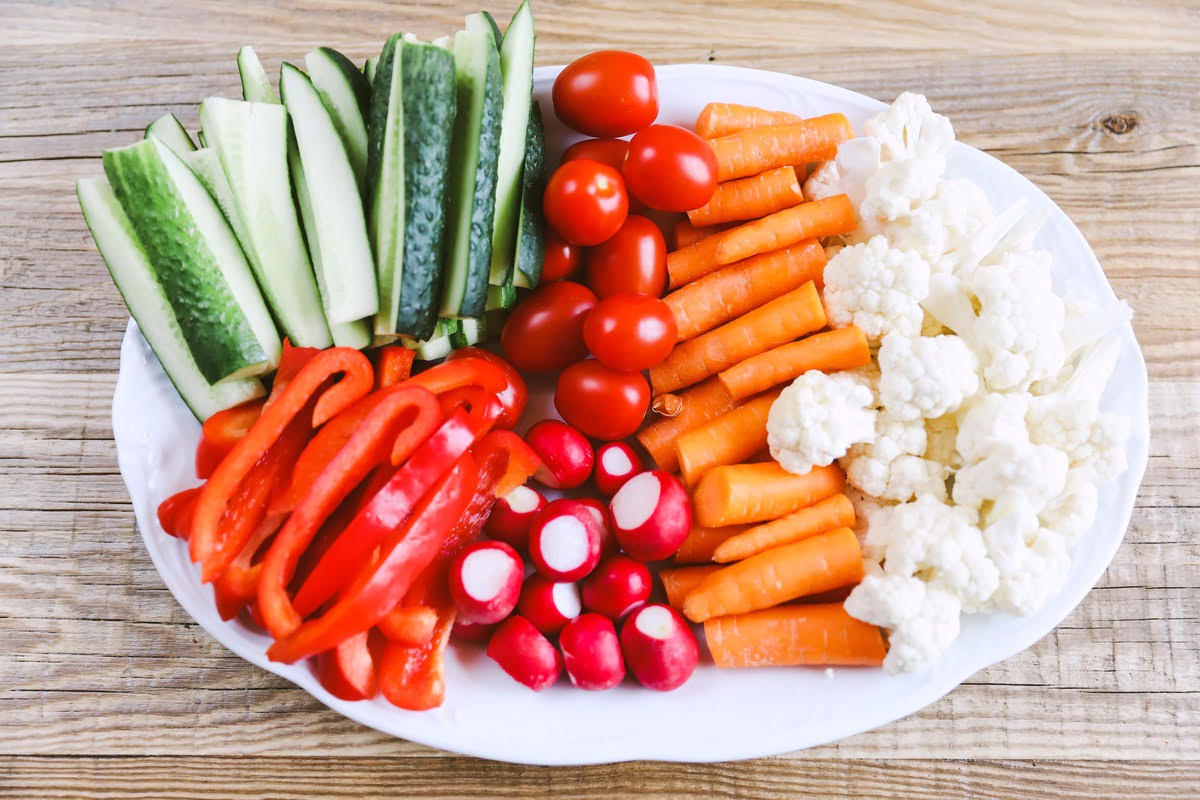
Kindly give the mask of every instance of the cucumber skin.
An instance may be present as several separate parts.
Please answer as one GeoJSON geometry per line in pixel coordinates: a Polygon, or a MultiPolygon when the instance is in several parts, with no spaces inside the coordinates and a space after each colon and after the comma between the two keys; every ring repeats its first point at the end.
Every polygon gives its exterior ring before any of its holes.
{"type": "MultiPolygon", "coordinates": [[[[404,190],[402,164],[385,174],[386,156],[403,145],[394,141],[387,147],[388,139],[394,135],[387,124],[391,110],[397,48],[402,48],[402,37],[394,33],[386,42],[378,59],[372,83],[372,98],[368,123],[368,164],[364,199],[367,215],[368,231],[376,270],[378,297],[378,310],[373,331],[376,336],[393,336],[397,333],[396,264],[401,258],[397,248],[402,247],[403,225],[402,209],[396,207],[395,198],[386,198],[387,183],[396,182],[393,191],[402,197],[404,190]]],[[[398,90],[396,96],[402,104],[402,95],[398,90]]],[[[402,113],[399,125],[403,125],[402,113]]]]}
{"type": "Polygon", "coordinates": [[[545,241],[544,221],[542,213],[542,201],[546,180],[545,138],[539,102],[534,101],[531,106],[524,167],[521,206],[518,224],[515,258],[514,285],[524,288],[535,288],[540,281],[544,261],[545,241]]]}
{"type": "Polygon", "coordinates": [[[316,49],[338,66],[346,77],[356,98],[360,112],[365,118],[368,114],[371,97],[371,86],[370,82],[363,72],[358,69],[350,59],[339,51],[328,47],[320,47],[316,49]]]}

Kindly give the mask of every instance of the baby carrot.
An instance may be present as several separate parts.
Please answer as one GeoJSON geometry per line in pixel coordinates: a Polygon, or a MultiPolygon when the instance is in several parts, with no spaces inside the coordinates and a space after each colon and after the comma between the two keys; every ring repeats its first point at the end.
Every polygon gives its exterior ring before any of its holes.
{"type": "Polygon", "coordinates": [[[800,183],[792,166],[785,166],[748,177],[718,184],[709,202],[699,208],[688,212],[688,219],[695,225],[707,225],[735,221],[757,219],[804,202],[800,183]]]}
{"type": "Polygon", "coordinates": [[[692,622],[702,622],[710,618],[765,609],[805,596],[861,582],[863,574],[862,556],[859,541],[851,529],[842,528],[761,553],[709,575],[684,599],[683,612],[692,622]]]}
{"type": "Polygon", "coordinates": [[[762,522],[777,519],[842,491],[845,483],[844,473],[837,465],[817,466],[804,475],[790,474],[775,462],[763,463],[718,466],[708,471],[700,480],[693,494],[693,504],[696,524],[713,527],[762,522]]]}
{"type": "Polygon", "coordinates": [[[675,563],[682,564],[711,563],[716,549],[722,542],[747,530],[747,526],[707,527],[694,525],[690,531],[688,536],[674,556],[675,563]]]}
{"type": "Polygon", "coordinates": [[[718,162],[718,180],[723,181],[750,176],[771,169],[786,166],[805,165],[813,162],[831,160],[837,155],[838,144],[853,137],[852,127],[844,115],[836,113],[785,125],[751,128],[709,140],[718,162]]]}
{"type": "Polygon", "coordinates": [[[649,370],[650,383],[655,395],[671,392],[690,386],[727,369],[746,359],[824,327],[827,318],[814,284],[809,282],[712,331],[677,345],[664,361],[649,370]]]}
{"type": "Polygon", "coordinates": [[[807,240],[779,250],[754,256],[719,269],[679,288],[663,299],[676,319],[678,341],[682,342],[709,331],[811,281],[819,287],[823,281],[823,272],[826,260],[823,248],[814,240],[807,240]]]}
{"type": "Polygon", "coordinates": [[[721,543],[714,553],[714,560],[720,563],[728,563],[741,560],[776,547],[796,542],[838,528],[849,528],[854,525],[855,515],[852,503],[845,495],[839,493],[779,519],[753,527],[721,543]]]}
{"type": "Polygon", "coordinates": [[[851,617],[839,602],[819,605],[789,605],[733,616],[715,618],[704,622],[706,642],[718,668],[782,666],[880,666],[887,654],[880,628],[851,617]]]}
{"type": "Polygon", "coordinates": [[[723,567],[715,565],[702,565],[660,570],[658,574],[666,592],[668,603],[674,609],[681,610],[684,598],[689,593],[705,578],[723,567]]]}
{"type": "Polygon", "coordinates": [[[848,233],[854,230],[856,223],[853,206],[844,194],[794,206],[724,233],[716,243],[716,260],[722,265],[788,246],[805,239],[826,237],[848,233]]]}
{"type": "Polygon", "coordinates": [[[669,288],[674,289],[720,268],[721,264],[717,260],[717,249],[723,236],[728,235],[729,231],[725,231],[706,236],[667,255],[667,266],[669,281],[669,288]]]}
{"type": "Polygon", "coordinates": [[[851,369],[867,365],[870,361],[870,350],[864,332],[854,324],[846,327],[816,334],[788,343],[747,359],[721,372],[717,377],[735,399],[741,399],[791,381],[810,370],[819,370],[823,372],[851,369]]]}
{"type": "Polygon", "coordinates": [[[676,442],[676,451],[683,479],[686,485],[693,486],[705,472],[716,466],[744,463],[767,446],[766,422],[771,406],[780,394],[772,392],[744,403],[730,411],[680,436],[676,442]]]}
{"type": "Polygon", "coordinates": [[[723,136],[749,128],[777,125],[786,125],[801,122],[803,117],[787,112],[772,111],[752,106],[724,103],[709,103],[701,111],[697,119],[695,132],[703,138],[708,139],[723,136]]]}
{"type": "Polygon", "coordinates": [[[732,224],[720,224],[699,226],[692,224],[687,218],[676,222],[672,232],[674,247],[677,250],[685,248],[707,237],[732,227],[732,224]]]}
{"type": "Polygon", "coordinates": [[[675,446],[675,441],[679,435],[720,415],[733,408],[734,404],[719,381],[714,378],[700,384],[677,396],[680,408],[677,413],[654,422],[642,429],[636,436],[637,440],[649,454],[659,469],[674,473],[678,468],[675,446]]]}

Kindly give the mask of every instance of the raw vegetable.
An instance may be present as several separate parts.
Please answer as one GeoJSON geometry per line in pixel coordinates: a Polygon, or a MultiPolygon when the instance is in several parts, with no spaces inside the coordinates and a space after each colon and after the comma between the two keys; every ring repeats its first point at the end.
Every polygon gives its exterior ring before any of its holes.
{"type": "Polygon", "coordinates": [[[378,355],[378,364],[376,370],[376,388],[379,389],[398,384],[410,376],[414,358],[414,351],[399,345],[390,345],[380,348],[378,355]]]}
{"type": "Polygon", "coordinates": [[[797,542],[810,537],[840,528],[853,528],[856,519],[852,502],[843,494],[836,494],[815,504],[773,521],[753,527],[725,540],[716,548],[713,559],[719,563],[735,562],[780,546],[797,542]]]}
{"type": "Polygon", "coordinates": [[[556,682],[563,668],[562,659],[554,645],[527,620],[520,616],[514,616],[505,621],[492,635],[487,648],[487,654],[513,679],[535,691],[541,691],[556,682]]]}
{"type": "Polygon", "coordinates": [[[349,638],[334,648],[318,656],[316,660],[316,675],[322,686],[334,696],[342,700],[355,701],[369,699],[375,696],[378,690],[374,665],[368,644],[369,632],[365,631],[349,638]]]}
{"type": "Polygon", "coordinates": [[[637,440],[647,451],[659,469],[670,472],[677,471],[678,463],[675,448],[675,441],[680,434],[727,412],[736,405],[718,379],[711,378],[675,397],[678,402],[679,410],[671,416],[656,421],[642,428],[637,435],[637,440]]]}
{"type": "Polygon", "coordinates": [[[593,479],[597,489],[603,496],[610,497],[616,493],[625,482],[645,469],[641,457],[625,442],[614,441],[602,445],[596,449],[593,479]]]}
{"type": "Polygon", "coordinates": [[[516,608],[524,575],[524,564],[513,547],[502,542],[478,542],[464,548],[449,565],[449,590],[460,618],[465,621],[480,624],[494,624],[508,617],[516,608]]]}
{"type": "Polygon", "coordinates": [[[605,241],[587,251],[586,258],[587,283],[601,300],[620,294],[648,295],[657,298],[662,294],[666,284],[666,247],[662,234],[657,225],[647,217],[630,214],[615,234],[605,241]]]}
{"type": "Polygon", "coordinates": [[[659,577],[663,585],[670,607],[679,612],[682,608],[684,598],[707,577],[722,568],[717,565],[702,565],[664,569],[659,571],[659,577]]]}
{"type": "Polygon", "coordinates": [[[619,619],[649,600],[652,589],[652,581],[650,572],[646,565],[624,555],[614,555],[603,560],[583,582],[581,593],[583,607],[589,611],[604,615],[612,619],[619,619]]]}
{"type": "Polygon", "coordinates": [[[772,405],[779,396],[779,392],[771,392],[743,403],[729,412],[683,434],[677,439],[676,450],[683,480],[689,487],[694,486],[704,473],[716,466],[743,463],[768,446],[767,419],[772,405]]]}
{"type": "Polygon", "coordinates": [[[543,462],[534,475],[535,480],[552,489],[572,489],[583,485],[591,475],[595,456],[590,442],[577,430],[558,420],[546,419],[532,425],[524,436],[525,441],[543,462]]]}
{"type": "Polygon", "coordinates": [[[599,563],[601,531],[595,517],[579,501],[565,498],[553,501],[537,514],[530,528],[528,548],[532,562],[540,574],[556,582],[562,583],[576,581],[588,575],[599,563]]]}
{"type": "Polygon", "coordinates": [[[190,136],[174,114],[167,113],[150,123],[145,130],[145,138],[156,138],[160,140],[179,156],[184,158],[186,153],[196,151],[196,146],[190,136]]]}
{"type": "Polygon", "coordinates": [[[625,668],[619,640],[611,618],[594,613],[584,613],[569,622],[559,634],[559,646],[562,652],[565,669],[572,684],[584,690],[599,691],[611,688],[621,682],[625,676],[625,668]]]}
{"type": "Polygon", "coordinates": [[[579,246],[597,245],[612,237],[625,221],[628,210],[628,198],[621,174],[606,165],[583,158],[563,163],[550,177],[547,183],[543,200],[543,211],[546,221],[564,240],[579,246]]]}
{"type": "Polygon", "coordinates": [[[706,527],[694,524],[683,543],[679,548],[674,557],[675,564],[696,564],[712,562],[716,548],[725,541],[745,531],[748,526],[706,527]]]}
{"type": "Polygon", "coordinates": [[[797,475],[804,475],[814,466],[825,466],[846,455],[852,446],[874,441],[876,434],[875,396],[870,387],[859,376],[846,372],[827,374],[815,370],[804,373],[783,390],[771,408],[767,422],[768,444],[773,458],[786,470],[797,475]]]}
{"type": "Polygon", "coordinates": [[[523,373],[556,372],[585,357],[587,352],[583,337],[583,328],[586,315],[597,304],[596,296],[586,287],[570,281],[558,281],[541,286],[522,302],[508,317],[501,334],[501,344],[505,357],[523,373]]]}
{"type": "Polygon", "coordinates": [[[561,373],[556,383],[554,399],[555,408],[565,421],[586,435],[604,441],[623,439],[636,433],[643,421],[650,404],[650,387],[640,372],[622,372],[609,368],[596,359],[586,359],[568,367],[561,373]]]}
{"type": "Polygon", "coordinates": [[[846,327],[814,334],[754,356],[720,373],[718,379],[734,399],[741,399],[793,380],[811,370],[826,372],[854,369],[868,365],[871,359],[869,344],[863,331],[854,324],[846,327]]]}
{"type": "Polygon", "coordinates": [[[736,221],[757,219],[802,203],[804,198],[794,167],[786,166],[761,173],[757,175],[717,185],[709,201],[704,205],[688,212],[688,218],[693,226],[707,226],[736,221]]]}
{"type": "Polygon", "coordinates": [[[590,53],[569,64],[555,79],[552,92],[555,114],[567,127],[590,136],[601,137],[620,137],[637,132],[653,122],[658,114],[658,90],[653,66],[642,56],[625,51],[608,50],[590,53]]]}
{"type": "Polygon", "coordinates": [[[809,665],[814,666],[880,666],[884,660],[886,648],[879,628],[851,617],[839,602],[816,605],[789,605],[743,614],[712,619],[704,623],[706,643],[718,668],[809,665]]]}
{"type": "Polygon", "coordinates": [[[271,85],[267,74],[253,48],[249,46],[244,46],[239,49],[237,56],[237,64],[244,98],[249,101],[267,103],[280,103],[280,96],[271,85]]]}
{"type": "Polygon", "coordinates": [[[771,111],[757,107],[728,103],[708,103],[701,111],[697,118],[695,129],[697,134],[706,139],[716,138],[750,128],[795,124],[802,122],[802,118],[794,114],[780,111],[771,111]]]}
{"type": "Polygon", "coordinates": [[[264,404],[264,400],[252,400],[217,412],[203,422],[196,454],[196,477],[202,480],[207,480],[233,448],[248,432],[261,415],[264,404]]]}
{"type": "Polygon", "coordinates": [[[686,219],[682,219],[675,224],[672,230],[672,239],[675,249],[683,249],[707,237],[732,227],[732,223],[707,226],[696,226],[686,219]]]}
{"type": "Polygon", "coordinates": [[[659,691],[669,691],[679,687],[690,678],[698,662],[699,649],[691,629],[677,612],[666,606],[656,604],[645,606],[632,613],[623,624],[620,637],[627,668],[644,687],[659,691]]]}
{"type": "Polygon", "coordinates": [[[458,640],[476,644],[487,644],[498,625],[481,625],[456,619],[451,632],[452,637],[458,640]]]}
{"type": "Polygon", "coordinates": [[[791,245],[804,240],[840,235],[853,231],[856,225],[853,206],[845,195],[837,195],[832,197],[791,207],[734,229],[722,235],[717,246],[716,258],[719,263],[726,264],[791,245]]]}
{"type": "Polygon", "coordinates": [[[588,314],[583,327],[584,341],[590,352],[605,366],[618,371],[639,372],[659,364],[669,355],[676,341],[676,324],[670,308],[661,300],[647,295],[619,294],[602,299],[588,314]]]}
{"type": "Polygon", "coordinates": [[[531,107],[524,166],[522,177],[522,188],[513,277],[513,283],[520,288],[533,288],[539,284],[544,267],[544,256],[546,233],[543,209],[543,197],[547,180],[545,140],[540,105],[535,100],[531,107]]]}
{"type": "Polygon", "coordinates": [[[438,620],[438,614],[433,608],[422,606],[414,606],[408,607],[400,606],[393,609],[379,621],[377,628],[388,640],[412,647],[419,647],[429,643],[434,637],[438,620]]]}
{"type": "Polygon", "coordinates": [[[365,191],[368,156],[367,119],[371,94],[371,83],[346,56],[332,48],[321,47],[307,54],[304,59],[308,75],[319,94],[339,134],[361,192],[365,191]]]}
{"type": "Polygon", "coordinates": [[[841,491],[846,481],[842,470],[835,465],[814,468],[805,475],[793,475],[774,462],[715,467],[705,474],[698,484],[693,495],[694,512],[699,525],[715,527],[759,522],[776,519],[810,505],[841,491]]]}
{"type": "Polygon", "coordinates": [[[527,486],[519,486],[497,500],[485,525],[485,531],[491,538],[507,543],[520,552],[528,552],[528,539],[533,520],[548,502],[542,494],[527,486]]]}
{"type": "Polygon", "coordinates": [[[535,573],[526,578],[518,604],[518,613],[532,623],[539,631],[548,636],[556,635],[569,621],[581,614],[581,601],[578,586],[573,583],[558,583],[540,574],[535,573]]]}
{"type": "Polygon", "coordinates": [[[835,113],[785,125],[751,128],[708,140],[717,160],[719,181],[723,181],[750,176],[773,168],[830,160],[836,156],[838,145],[854,136],[852,127],[844,115],[835,113]]]}
{"type": "Polygon", "coordinates": [[[650,471],[639,474],[625,483],[613,498],[610,504],[616,537],[623,550],[633,558],[642,561],[655,561],[669,557],[677,551],[688,535],[692,520],[691,507],[686,490],[676,477],[660,471],[650,471]]]}
{"type": "Polygon", "coordinates": [[[717,164],[711,149],[706,142],[687,129],[671,125],[651,125],[639,131],[630,141],[629,151],[621,169],[629,193],[650,208],[665,211],[683,212],[702,207],[710,201],[717,185],[717,164]]]}
{"type": "Polygon", "coordinates": [[[582,261],[583,248],[572,245],[561,238],[558,234],[551,230],[546,232],[546,240],[543,259],[543,269],[540,282],[546,283],[571,278],[580,268],[582,261]]]}
{"type": "Polygon", "coordinates": [[[585,139],[575,143],[566,148],[561,157],[560,163],[576,159],[588,159],[608,165],[619,172],[623,164],[629,149],[629,142],[623,139],[609,138],[597,138],[595,139],[585,139]]]}
{"type": "Polygon", "coordinates": [[[716,260],[717,249],[722,239],[728,232],[707,235],[667,254],[667,269],[670,289],[676,289],[711,272],[718,270],[722,265],[716,260]]]}
{"type": "Polygon", "coordinates": [[[610,509],[608,504],[594,497],[582,497],[577,500],[586,507],[594,517],[601,529],[601,557],[606,558],[616,554],[620,550],[614,531],[614,526],[610,509]]]}

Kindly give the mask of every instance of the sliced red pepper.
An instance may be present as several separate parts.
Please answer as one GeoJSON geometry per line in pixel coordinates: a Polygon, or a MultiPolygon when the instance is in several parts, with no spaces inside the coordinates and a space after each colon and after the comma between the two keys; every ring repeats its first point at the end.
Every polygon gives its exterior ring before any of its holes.
{"type": "Polygon", "coordinates": [[[314,401],[311,424],[316,427],[370,391],[373,385],[373,373],[369,361],[359,351],[348,348],[333,348],[316,354],[273,400],[266,405],[260,418],[222,461],[202,491],[197,502],[190,545],[192,561],[200,563],[202,580],[209,583],[218,575],[224,547],[220,529],[220,521],[242,481],[285,431],[291,421],[314,401]],[[337,375],[343,376],[335,385],[323,388],[337,375]]]}
{"type": "Polygon", "coordinates": [[[439,401],[444,415],[448,416],[455,408],[465,408],[480,425],[481,429],[485,432],[493,427],[503,411],[501,404],[495,395],[479,385],[468,385],[450,389],[439,395],[439,401]]]}
{"type": "Polygon", "coordinates": [[[378,622],[378,630],[391,642],[410,647],[420,647],[433,639],[438,619],[438,613],[434,608],[419,605],[409,606],[400,605],[389,612],[378,622]]]}
{"type": "Polygon", "coordinates": [[[410,378],[406,383],[420,385],[438,394],[463,386],[477,385],[498,396],[508,385],[508,379],[503,368],[482,358],[465,358],[458,360],[444,362],[410,378]]]}
{"type": "Polygon", "coordinates": [[[414,351],[400,345],[390,345],[380,348],[376,373],[377,388],[381,389],[398,384],[410,376],[415,356],[414,351]]]}
{"type": "Polygon", "coordinates": [[[480,358],[495,364],[504,370],[508,380],[506,388],[496,394],[503,409],[502,413],[496,424],[499,428],[510,429],[516,426],[527,404],[528,390],[526,383],[518,371],[503,357],[485,349],[475,346],[455,349],[445,360],[451,362],[467,358],[480,358]]]}
{"type": "Polygon", "coordinates": [[[377,671],[377,682],[380,691],[389,702],[400,708],[417,711],[435,708],[442,704],[445,695],[444,654],[456,615],[453,603],[442,605],[437,616],[437,623],[429,642],[417,647],[407,646],[390,640],[384,645],[377,671]]]}
{"type": "Polygon", "coordinates": [[[283,521],[283,516],[267,514],[228,567],[213,584],[218,610],[223,620],[234,619],[256,597],[258,580],[261,573],[261,559],[255,559],[269,538],[276,533],[283,521]]]}
{"type": "Polygon", "coordinates": [[[509,430],[493,430],[471,450],[483,469],[484,462],[495,457],[504,456],[504,472],[497,478],[495,492],[497,498],[505,496],[518,486],[523,485],[535,474],[542,464],[540,457],[521,437],[509,430]]]}
{"type": "Polygon", "coordinates": [[[261,414],[265,400],[257,399],[216,413],[203,423],[196,454],[196,474],[199,479],[206,480],[238,441],[245,436],[261,414]]]}
{"type": "Polygon", "coordinates": [[[334,648],[319,655],[316,662],[316,674],[322,686],[334,696],[344,700],[353,701],[369,699],[377,694],[376,670],[369,644],[369,632],[363,632],[347,639],[334,648]]]}
{"type": "Polygon", "coordinates": [[[159,506],[157,510],[158,521],[165,532],[174,537],[186,539],[190,536],[191,521],[197,499],[203,487],[199,486],[183,490],[165,499],[159,506]]]}
{"type": "Polygon", "coordinates": [[[399,386],[387,391],[385,400],[364,419],[361,425],[327,465],[310,491],[288,519],[265,556],[259,586],[258,601],[269,631],[277,639],[284,637],[300,626],[302,619],[288,596],[287,589],[301,556],[327,519],[372,470],[387,459],[400,425],[432,435],[441,421],[436,398],[421,387],[399,386]]]}
{"type": "MultiPolygon", "coordinates": [[[[375,626],[404,596],[422,572],[437,556],[445,539],[468,505],[476,490],[478,471],[471,454],[464,453],[452,468],[425,497],[404,526],[393,534],[381,545],[378,559],[361,567],[354,580],[327,611],[318,618],[305,622],[275,642],[266,652],[272,660],[290,663],[332,648],[349,637],[375,626]]],[[[265,578],[260,582],[260,604],[263,599],[262,590],[271,585],[265,578]]],[[[272,610],[264,603],[265,616],[270,623],[272,610]]]]}
{"type": "Polygon", "coordinates": [[[293,347],[288,339],[284,339],[279,366],[277,367],[272,386],[267,402],[273,401],[306,365],[322,351],[318,348],[308,347],[293,347]]]}

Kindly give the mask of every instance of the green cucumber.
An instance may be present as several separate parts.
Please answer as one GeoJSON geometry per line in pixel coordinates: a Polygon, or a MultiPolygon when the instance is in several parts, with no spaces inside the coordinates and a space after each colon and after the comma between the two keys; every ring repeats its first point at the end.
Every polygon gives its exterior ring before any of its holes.
{"type": "Polygon", "coordinates": [[[305,63],[309,77],[320,95],[342,139],[361,191],[365,188],[367,161],[367,132],[365,120],[368,110],[371,90],[370,83],[348,58],[339,52],[323,46],[305,55],[305,63]]]}
{"type": "Polygon", "coordinates": [[[184,338],[203,376],[211,383],[259,375],[277,367],[281,349],[280,339],[236,237],[218,206],[195,175],[178,156],[154,137],[120,149],[104,151],[104,168],[112,189],[140,242],[173,309],[184,338]]]}
{"type": "Polygon", "coordinates": [[[212,385],[202,374],[189,349],[172,307],[130,222],[105,178],[78,180],[77,194],[83,215],[114,282],[147,342],[185,403],[196,417],[202,421],[219,411],[263,395],[265,389],[257,378],[228,381],[212,385]]]}
{"type": "Polygon", "coordinates": [[[354,322],[375,314],[379,306],[374,266],[361,199],[351,165],[335,126],[317,91],[308,77],[293,65],[285,63],[281,68],[280,83],[284,101],[290,114],[311,208],[306,220],[310,244],[316,243],[320,253],[312,257],[323,273],[317,283],[323,285],[327,320],[332,325],[354,322]]]}
{"type": "Polygon", "coordinates": [[[399,337],[402,344],[414,351],[416,360],[429,361],[443,358],[453,351],[454,347],[451,341],[451,334],[456,328],[456,320],[438,320],[435,324],[431,334],[426,340],[417,340],[407,336],[399,337]]]}
{"type": "Polygon", "coordinates": [[[295,346],[325,348],[333,344],[296,211],[288,164],[288,114],[283,105],[210,98],[201,103],[200,118],[214,145],[235,200],[236,212],[248,237],[241,241],[262,292],[281,327],[295,346]]]}
{"type": "Polygon", "coordinates": [[[486,322],[482,319],[463,319],[457,321],[458,325],[450,334],[451,343],[455,349],[476,345],[486,341],[488,333],[486,322]]]}
{"type": "Polygon", "coordinates": [[[444,248],[446,189],[455,112],[455,72],[453,55],[441,47],[396,34],[390,37],[382,52],[373,87],[369,132],[368,202],[369,228],[374,249],[379,291],[379,309],[374,326],[376,335],[398,333],[422,340],[430,336],[436,323],[444,248]]]}
{"type": "Polygon", "coordinates": [[[250,242],[250,235],[244,226],[236,205],[232,189],[222,167],[219,155],[214,147],[204,147],[186,154],[184,161],[197,177],[214,200],[231,226],[239,242],[250,242]]]}
{"type": "Polygon", "coordinates": [[[498,286],[511,281],[522,189],[522,173],[525,156],[528,124],[532,99],[532,78],[535,40],[534,19],[529,0],[525,0],[515,13],[505,33],[500,51],[501,68],[503,80],[503,108],[491,261],[489,282],[498,286]]]}
{"type": "Polygon", "coordinates": [[[467,16],[466,29],[457,33],[454,40],[454,51],[457,74],[457,109],[451,163],[451,195],[448,207],[448,245],[440,312],[443,317],[480,317],[484,310],[491,258],[493,219],[503,97],[499,53],[490,27],[480,13],[467,16]]]}
{"type": "Polygon", "coordinates": [[[378,57],[373,57],[366,59],[363,69],[363,73],[369,84],[373,84],[379,59],[378,57]]]}
{"type": "Polygon", "coordinates": [[[186,158],[185,154],[197,150],[196,146],[184,127],[173,114],[167,113],[150,123],[145,130],[145,138],[155,137],[162,142],[179,156],[186,158]]]}
{"type": "Polygon", "coordinates": [[[511,284],[497,285],[489,286],[487,295],[486,310],[506,310],[513,307],[516,304],[517,294],[515,287],[511,284]]]}
{"type": "Polygon", "coordinates": [[[488,24],[492,31],[495,43],[498,49],[502,45],[503,39],[503,35],[493,15],[487,10],[480,11],[480,13],[488,24]]]}
{"type": "Polygon", "coordinates": [[[243,92],[243,97],[246,101],[280,104],[280,96],[272,86],[267,73],[253,48],[249,46],[244,46],[239,49],[237,57],[237,64],[243,92]]]}
{"type": "Polygon", "coordinates": [[[538,285],[542,271],[545,247],[544,222],[542,212],[542,198],[545,190],[546,174],[545,143],[543,124],[539,105],[536,101],[531,105],[522,182],[522,193],[515,254],[515,270],[513,274],[513,283],[520,288],[533,288],[538,285]]]}

